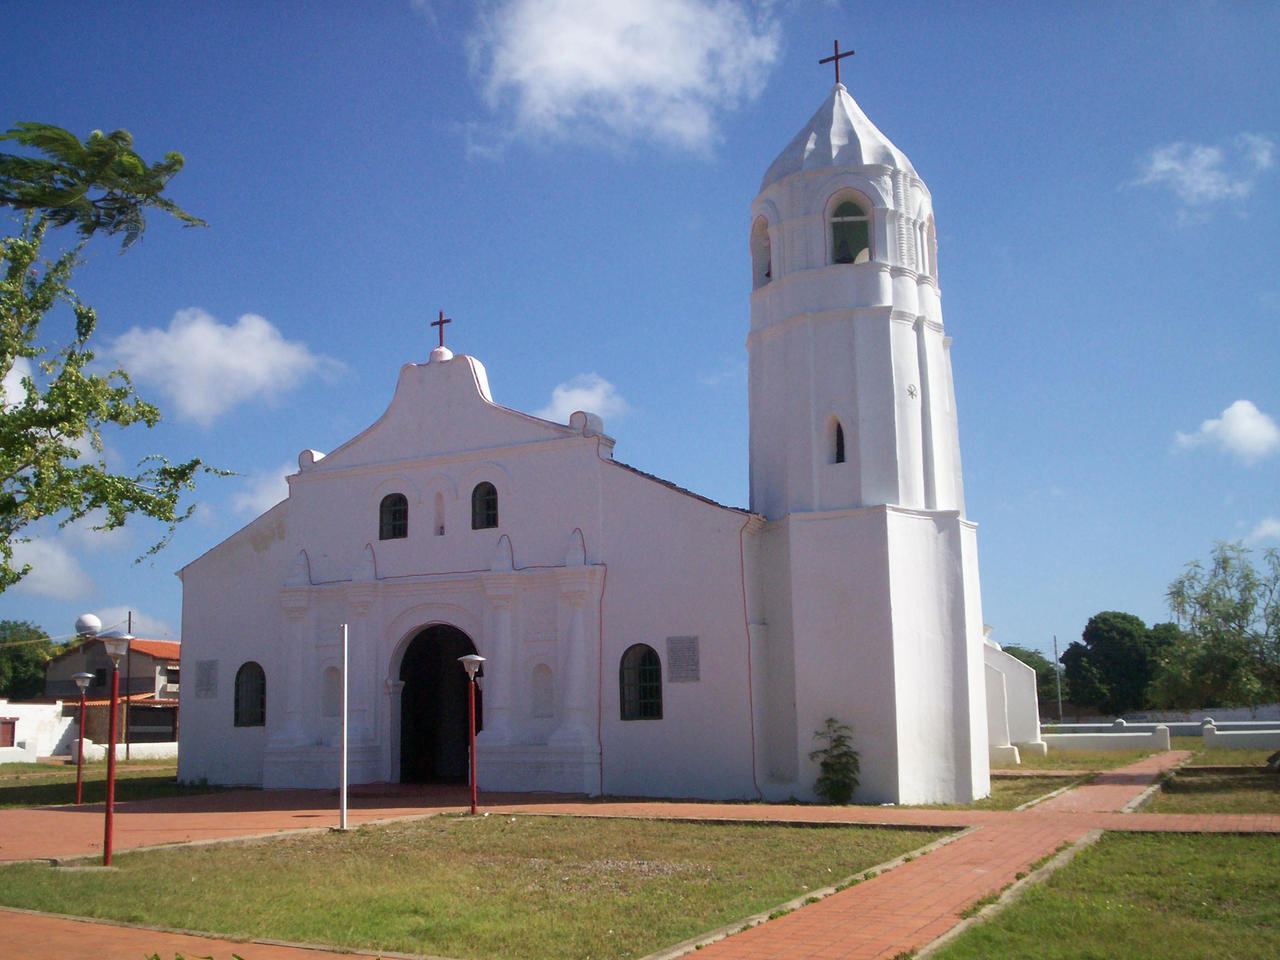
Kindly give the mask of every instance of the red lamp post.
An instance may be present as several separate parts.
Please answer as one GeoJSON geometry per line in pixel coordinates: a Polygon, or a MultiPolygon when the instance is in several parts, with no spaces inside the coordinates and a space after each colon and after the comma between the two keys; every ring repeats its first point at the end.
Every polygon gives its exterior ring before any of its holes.
{"type": "Polygon", "coordinates": [[[476,730],[475,696],[477,671],[486,658],[475,654],[471,654],[458,658],[466,670],[468,681],[469,728],[470,788],[471,793],[470,812],[474,816],[477,812],[477,790],[475,742],[476,730]]]}
{"type": "Polygon", "coordinates": [[[76,805],[82,804],[82,782],[85,712],[85,695],[87,687],[93,678],[93,674],[86,672],[76,673],[73,678],[79,690],[79,714],[77,760],[76,805]]]}
{"type": "Polygon", "coordinates": [[[114,795],[116,762],[115,753],[117,730],[119,695],[119,661],[127,653],[132,636],[125,634],[102,635],[105,650],[112,662],[112,668],[107,763],[107,774],[103,853],[103,866],[110,866],[112,858],[114,795]]]}

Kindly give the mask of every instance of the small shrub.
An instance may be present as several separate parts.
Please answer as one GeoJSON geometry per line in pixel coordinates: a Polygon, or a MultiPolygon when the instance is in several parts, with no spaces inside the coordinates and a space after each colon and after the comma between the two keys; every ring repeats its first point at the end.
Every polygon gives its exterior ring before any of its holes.
{"type": "Polygon", "coordinates": [[[828,804],[839,805],[849,804],[859,783],[860,763],[859,753],[852,748],[852,729],[847,725],[839,722],[834,718],[827,718],[824,729],[814,732],[814,740],[826,744],[812,751],[809,755],[810,761],[819,761],[820,771],[815,786],[815,793],[828,804]]]}

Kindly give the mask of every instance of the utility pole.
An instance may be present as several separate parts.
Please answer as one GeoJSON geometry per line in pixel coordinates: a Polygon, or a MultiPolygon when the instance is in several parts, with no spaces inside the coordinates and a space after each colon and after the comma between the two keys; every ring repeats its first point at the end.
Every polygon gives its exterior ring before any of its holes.
{"type": "Polygon", "coordinates": [[[1059,660],[1057,636],[1053,634],[1054,661],[1054,665],[1057,688],[1058,712],[1058,722],[1061,723],[1063,719],[1062,698],[1062,666],[1059,660]]]}

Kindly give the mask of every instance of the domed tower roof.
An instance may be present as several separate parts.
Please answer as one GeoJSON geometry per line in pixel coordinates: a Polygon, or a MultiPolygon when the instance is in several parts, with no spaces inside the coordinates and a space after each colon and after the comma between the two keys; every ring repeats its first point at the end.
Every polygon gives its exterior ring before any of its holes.
{"type": "Polygon", "coordinates": [[[914,168],[909,160],[866,116],[842,83],[837,83],[824,103],[769,167],[761,183],[761,193],[774,182],[799,171],[825,167],[840,167],[882,165],[898,169],[915,176],[914,168]]]}

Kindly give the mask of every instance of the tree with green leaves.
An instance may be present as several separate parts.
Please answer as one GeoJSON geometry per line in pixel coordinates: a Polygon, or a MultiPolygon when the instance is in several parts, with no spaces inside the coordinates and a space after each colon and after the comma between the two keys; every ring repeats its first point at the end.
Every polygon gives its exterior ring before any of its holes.
{"type": "Polygon", "coordinates": [[[1165,650],[1152,692],[1160,704],[1183,709],[1218,706],[1253,706],[1280,700],[1280,552],[1270,549],[1263,551],[1260,564],[1255,565],[1252,552],[1241,543],[1217,543],[1207,566],[1196,560],[1170,585],[1166,596],[1179,628],[1178,639],[1165,650]]]}
{"type": "Polygon", "coordinates": [[[860,754],[852,747],[852,728],[832,718],[828,718],[823,729],[814,732],[814,739],[823,745],[809,753],[809,760],[819,762],[819,775],[815,783],[815,792],[826,804],[845,805],[850,803],[859,784],[860,770],[860,754]]]}
{"type": "Polygon", "coordinates": [[[65,525],[93,513],[99,529],[119,527],[135,513],[167,524],[167,532],[149,553],[162,547],[192,508],[181,508],[180,498],[205,467],[199,458],[175,465],[160,457],[146,458],[131,473],[112,472],[103,455],[101,431],[105,426],[155,425],[160,419],[159,409],[139,397],[122,369],[100,374],[90,369],[96,314],[69,286],[83,247],[95,233],[122,234],[122,253],[144,233],[146,212],[159,209],[189,226],[204,225],[161,194],[184,160],[174,152],[149,165],[134,151],[128,131],[95,132],[83,143],[70,132],[46,124],[20,123],[1,137],[43,155],[0,153],[0,205],[21,213],[13,235],[0,238],[0,382],[9,387],[0,404],[0,591],[20,580],[30,569],[14,563],[13,547],[29,524],[47,517],[65,525]],[[74,225],[80,239],[69,249],[46,259],[44,247],[50,227],[74,225]],[[66,324],[52,333],[41,327],[45,321],[66,324]]]}
{"type": "Polygon", "coordinates": [[[173,216],[187,226],[205,226],[205,222],[183,210],[161,194],[171,178],[182,169],[184,158],[177,152],[167,153],[162,160],[148,165],[133,149],[132,135],[123,129],[106,134],[95,130],[83,144],[73,133],[52,125],[23,122],[0,137],[41,152],[44,156],[0,154],[0,204],[20,211],[31,211],[54,226],[74,225],[84,240],[99,232],[111,235],[123,232],[122,250],[128,248],[144,233],[146,211],[154,208],[173,216]]]}
{"type": "Polygon", "coordinates": [[[1145,707],[1147,703],[1147,689],[1156,673],[1159,649],[1164,637],[1163,632],[1153,633],[1139,617],[1124,612],[1106,611],[1092,617],[1084,629],[1081,640],[1071,643],[1060,659],[1065,669],[1065,678],[1072,692],[1072,702],[1082,706],[1090,706],[1107,715],[1118,715],[1145,707]]]}
{"type": "Polygon", "coordinates": [[[40,627],[27,621],[1,620],[0,625],[0,697],[15,701],[31,699],[40,695],[44,687],[46,663],[57,651],[57,647],[40,627]]]}

